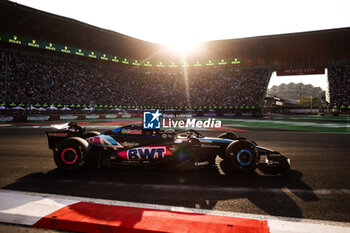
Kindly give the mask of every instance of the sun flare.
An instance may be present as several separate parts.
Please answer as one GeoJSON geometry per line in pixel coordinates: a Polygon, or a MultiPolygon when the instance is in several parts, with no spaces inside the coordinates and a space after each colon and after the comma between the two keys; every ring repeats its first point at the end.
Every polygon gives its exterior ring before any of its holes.
{"type": "Polygon", "coordinates": [[[193,40],[177,38],[179,39],[175,40],[174,40],[168,43],[164,44],[167,48],[173,52],[179,53],[182,54],[186,54],[197,51],[200,49],[200,42],[195,41],[193,40]]]}

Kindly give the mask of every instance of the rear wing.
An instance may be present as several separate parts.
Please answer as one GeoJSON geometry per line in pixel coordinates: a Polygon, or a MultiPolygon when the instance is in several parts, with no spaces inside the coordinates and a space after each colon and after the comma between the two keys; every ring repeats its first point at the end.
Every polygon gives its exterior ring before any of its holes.
{"type": "Polygon", "coordinates": [[[63,140],[70,137],[83,137],[85,131],[85,127],[83,127],[79,126],[76,122],[69,122],[62,124],[50,125],[56,130],[46,131],[46,134],[48,139],[48,143],[49,149],[53,149],[63,140]]]}

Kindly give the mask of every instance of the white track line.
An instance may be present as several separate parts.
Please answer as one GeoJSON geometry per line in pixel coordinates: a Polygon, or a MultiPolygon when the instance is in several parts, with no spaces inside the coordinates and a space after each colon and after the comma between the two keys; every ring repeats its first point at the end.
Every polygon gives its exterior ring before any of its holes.
{"type": "Polygon", "coordinates": [[[43,195],[32,195],[20,192],[11,192],[0,190],[0,222],[19,224],[26,225],[32,225],[38,221],[43,217],[65,206],[73,204],[77,202],[76,200],[69,200],[66,198],[56,198],[54,199],[49,197],[47,198],[43,195]]]}
{"type": "MultiPolygon", "coordinates": [[[[305,126],[321,127],[332,128],[346,128],[350,127],[350,125],[347,123],[326,123],[306,122],[302,122],[288,121],[268,120],[262,120],[244,119],[240,119],[234,120],[236,119],[231,119],[229,121],[234,122],[232,123],[239,122],[258,123],[263,123],[282,124],[286,125],[305,126]]],[[[225,125],[229,125],[231,124],[227,124],[225,125]]]]}
{"type": "Polygon", "coordinates": [[[7,127],[12,126],[12,124],[0,124],[0,127],[7,127]]]}

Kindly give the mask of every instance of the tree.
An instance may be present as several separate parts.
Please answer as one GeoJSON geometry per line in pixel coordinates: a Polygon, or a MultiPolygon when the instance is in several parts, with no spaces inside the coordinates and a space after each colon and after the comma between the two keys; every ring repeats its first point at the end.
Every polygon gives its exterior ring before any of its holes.
{"type": "Polygon", "coordinates": [[[318,97],[305,96],[301,96],[301,97],[298,103],[298,106],[305,108],[318,108],[322,107],[322,102],[320,98],[318,97]],[[311,99],[312,97],[312,101],[311,103],[311,99]]]}

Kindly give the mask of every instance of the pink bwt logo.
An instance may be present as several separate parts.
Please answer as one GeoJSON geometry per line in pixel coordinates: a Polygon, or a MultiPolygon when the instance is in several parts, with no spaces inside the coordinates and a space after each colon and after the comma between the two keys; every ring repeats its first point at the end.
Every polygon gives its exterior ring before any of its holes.
{"type": "Polygon", "coordinates": [[[155,146],[153,147],[143,147],[135,148],[125,151],[119,153],[120,156],[126,159],[131,160],[141,160],[158,159],[166,157],[164,156],[172,155],[172,153],[164,146],[158,146],[160,147],[155,146]]]}

